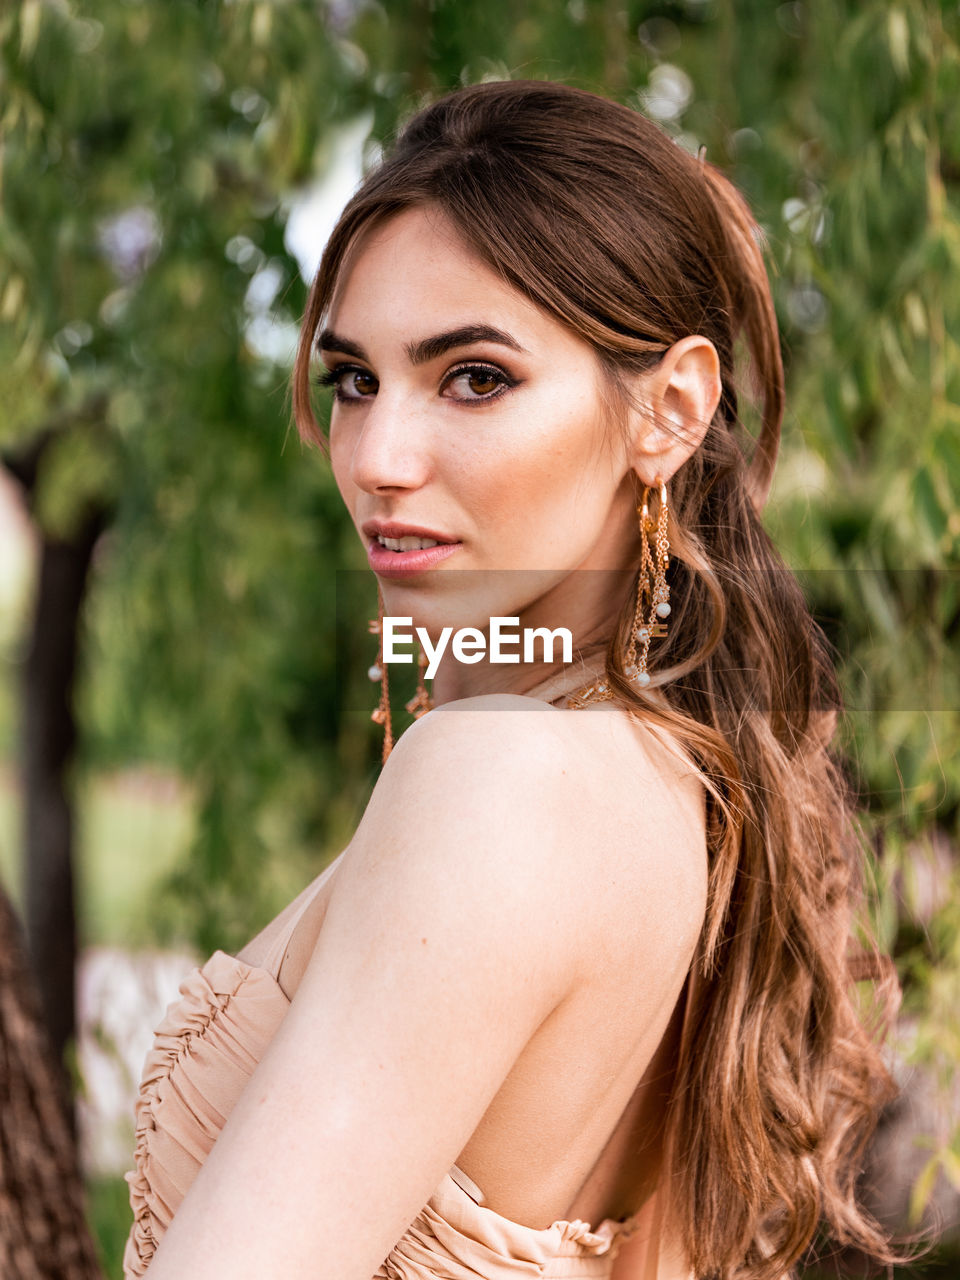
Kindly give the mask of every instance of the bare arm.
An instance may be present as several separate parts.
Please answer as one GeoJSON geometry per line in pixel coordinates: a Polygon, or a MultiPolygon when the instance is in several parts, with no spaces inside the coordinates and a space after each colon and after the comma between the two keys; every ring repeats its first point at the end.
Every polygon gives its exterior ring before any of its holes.
{"type": "Polygon", "coordinates": [[[534,1031],[574,988],[584,963],[582,853],[585,832],[571,816],[578,772],[570,735],[558,732],[551,713],[523,714],[499,708],[429,716],[408,731],[390,758],[341,866],[317,946],[287,1016],[175,1218],[149,1269],[150,1280],[234,1280],[275,1275],[295,1280],[335,1275],[339,1280],[369,1280],[448,1171],[534,1031]]]}

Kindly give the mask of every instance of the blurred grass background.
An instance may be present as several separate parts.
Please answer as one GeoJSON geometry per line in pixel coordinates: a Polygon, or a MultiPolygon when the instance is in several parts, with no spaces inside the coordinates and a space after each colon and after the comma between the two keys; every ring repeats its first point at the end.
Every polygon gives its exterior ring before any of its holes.
{"type": "MultiPolygon", "coordinates": [[[[351,572],[364,566],[325,464],[291,436],[286,385],[306,282],[338,210],[398,124],[428,95],[488,77],[556,78],[609,95],[649,113],[683,145],[722,165],[750,198],[767,239],[788,375],[788,418],[767,522],[836,647],[849,708],[842,739],[864,810],[876,923],[905,983],[899,1072],[912,1091],[869,1169],[874,1204],[904,1228],[954,1214],[960,1189],[960,881],[960,574],[960,215],[960,64],[957,5],[943,0],[742,0],[484,0],[233,0],[26,0],[0,14],[0,535],[0,874],[42,949],[46,916],[28,890],[60,863],[28,819],[67,798],[60,836],[76,870],[76,904],[62,875],[52,881],[77,920],[80,949],[238,949],[348,840],[378,770],[365,620],[375,609],[375,584],[351,572]]],[[[130,1220],[124,1184],[91,1169],[91,1212],[113,1277],[130,1220]]],[[[828,1274],[860,1274],[845,1257],[828,1274]]],[[[66,978],[52,998],[72,1002],[66,978]]]]}

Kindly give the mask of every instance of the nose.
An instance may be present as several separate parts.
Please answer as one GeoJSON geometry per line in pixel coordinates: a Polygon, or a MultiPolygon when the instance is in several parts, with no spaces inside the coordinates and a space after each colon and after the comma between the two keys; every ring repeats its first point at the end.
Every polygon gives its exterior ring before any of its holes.
{"type": "Polygon", "coordinates": [[[417,489],[425,483],[430,473],[429,439],[424,430],[423,415],[417,412],[411,400],[397,395],[389,396],[381,390],[363,416],[363,422],[355,442],[350,462],[350,478],[357,487],[369,493],[381,493],[397,489],[417,489]]]}

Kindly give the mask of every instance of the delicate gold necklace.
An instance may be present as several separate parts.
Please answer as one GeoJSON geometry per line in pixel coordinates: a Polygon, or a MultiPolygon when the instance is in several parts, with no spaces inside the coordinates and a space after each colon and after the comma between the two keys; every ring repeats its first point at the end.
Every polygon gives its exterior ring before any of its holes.
{"type": "Polygon", "coordinates": [[[573,709],[582,709],[590,703],[613,700],[614,696],[605,674],[596,679],[591,683],[579,689],[572,694],[568,696],[568,708],[573,709]]]}
{"type": "MultiPolygon", "coordinates": [[[[566,699],[566,709],[581,709],[589,703],[600,701],[610,701],[614,696],[608,682],[604,663],[599,670],[595,670],[593,679],[569,692],[559,688],[551,694],[549,685],[557,683],[563,685],[565,673],[553,676],[525,691],[524,696],[537,696],[537,689],[541,691],[539,695],[554,706],[562,699],[566,699]]],[[[589,663],[582,664],[589,672],[589,663]]]]}

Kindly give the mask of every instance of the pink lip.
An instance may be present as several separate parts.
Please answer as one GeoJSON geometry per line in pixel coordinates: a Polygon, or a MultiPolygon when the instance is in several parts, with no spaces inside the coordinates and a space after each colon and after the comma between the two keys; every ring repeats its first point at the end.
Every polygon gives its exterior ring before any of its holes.
{"type": "Polygon", "coordinates": [[[406,536],[414,536],[431,539],[441,543],[452,543],[456,541],[447,534],[420,526],[411,526],[395,521],[373,519],[364,522],[361,526],[361,530],[368,538],[380,536],[397,539],[406,536]]]}
{"type": "MultiPolygon", "coordinates": [[[[403,577],[422,572],[433,567],[456,552],[463,545],[458,542],[440,544],[430,548],[406,551],[394,551],[381,546],[375,535],[370,537],[367,543],[367,553],[371,569],[378,575],[386,577],[403,577]]],[[[398,537],[404,535],[384,533],[383,536],[398,537]]],[[[406,529],[405,533],[410,534],[414,531],[406,529]]],[[[427,537],[431,535],[424,533],[419,536],[427,537]]]]}

